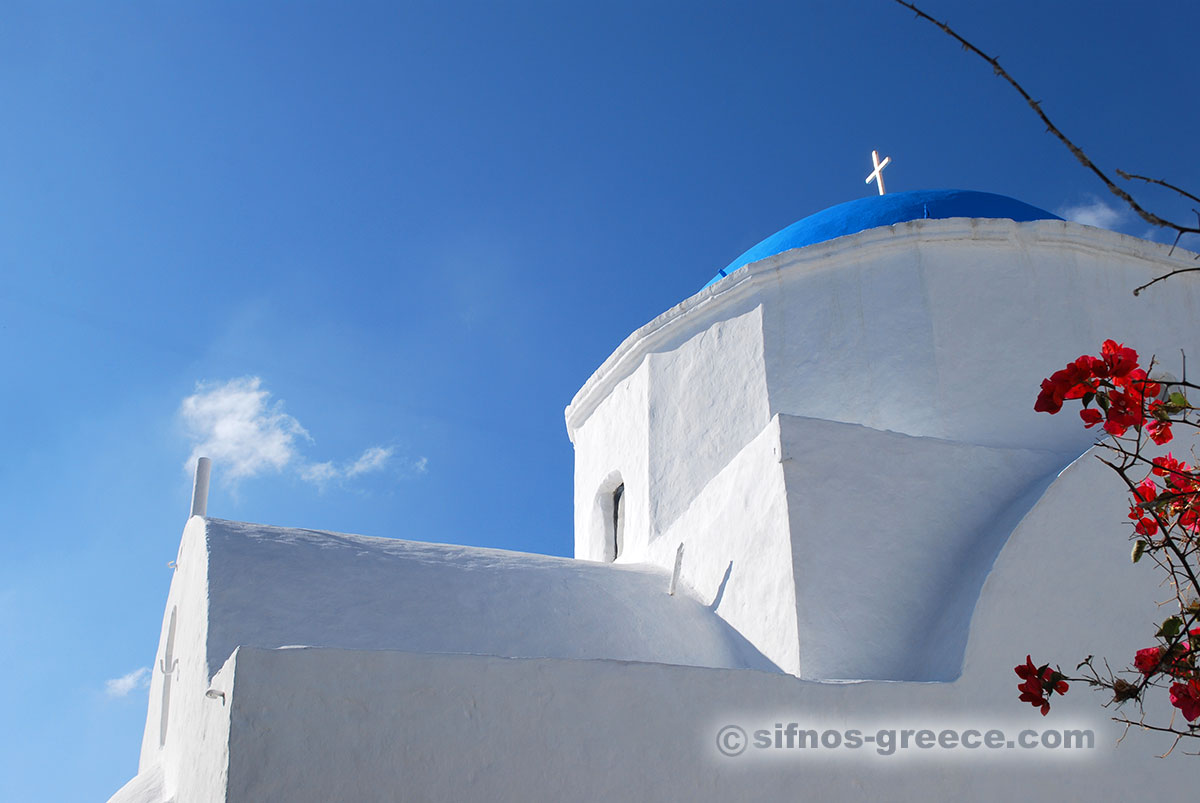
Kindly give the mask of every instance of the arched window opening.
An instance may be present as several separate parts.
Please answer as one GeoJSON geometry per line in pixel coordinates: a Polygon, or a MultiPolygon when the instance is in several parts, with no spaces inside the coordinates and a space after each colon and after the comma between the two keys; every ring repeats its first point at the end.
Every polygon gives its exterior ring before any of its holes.
{"type": "Polygon", "coordinates": [[[614,561],[620,556],[623,548],[623,529],[624,507],[623,503],[624,489],[623,482],[614,491],[612,495],[611,547],[614,561]]]}

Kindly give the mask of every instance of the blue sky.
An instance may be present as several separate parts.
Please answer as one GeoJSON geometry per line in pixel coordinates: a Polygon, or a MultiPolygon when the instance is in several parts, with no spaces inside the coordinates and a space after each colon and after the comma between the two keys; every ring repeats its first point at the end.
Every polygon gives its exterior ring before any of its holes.
{"type": "MultiPolygon", "coordinates": [[[[874,192],[863,184],[873,148],[890,157],[888,190],[958,187],[998,192],[1140,236],[1146,233],[1037,123],[1012,90],[936,30],[885,0],[733,4],[706,2],[515,3],[4,3],[0,16],[0,340],[4,449],[0,477],[4,559],[0,563],[0,681],[9,696],[0,752],[0,799],[103,800],[135,773],[145,709],[144,671],[152,663],[175,551],[191,498],[187,459],[199,448],[217,458],[208,512],[220,518],[570,555],[572,456],[561,413],[577,389],[629,332],[690,295],[743,250],[802,216],[874,192]]],[[[1053,2],[959,3],[929,0],[926,6],[999,57],[1098,162],[1200,188],[1192,38],[1200,23],[1195,3],[1053,2]]],[[[1193,212],[1164,194],[1145,195],[1182,220],[1193,212]]]]}

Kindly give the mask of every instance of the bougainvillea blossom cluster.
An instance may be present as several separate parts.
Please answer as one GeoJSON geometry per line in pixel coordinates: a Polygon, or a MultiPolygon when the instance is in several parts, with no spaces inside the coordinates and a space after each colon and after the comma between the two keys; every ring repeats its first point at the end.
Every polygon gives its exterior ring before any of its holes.
{"type": "Polygon", "coordinates": [[[1147,487],[1148,493],[1152,488],[1155,495],[1145,500],[1144,504],[1153,503],[1168,519],[1172,519],[1187,533],[1193,536],[1200,534],[1200,474],[1185,462],[1176,459],[1169,453],[1165,456],[1153,458],[1151,475],[1162,478],[1163,486],[1160,490],[1149,477],[1143,484],[1150,483],[1147,487]]]}
{"type": "MultiPolygon", "coordinates": [[[[1200,736],[1200,626],[1200,601],[1195,600],[1200,549],[1200,471],[1170,453],[1152,458],[1141,453],[1148,440],[1160,445],[1173,441],[1172,425],[1200,427],[1190,415],[1194,410],[1181,390],[1200,387],[1186,382],[1170,380],[1167,385],[1151,379],[1140,363],[1136,351],[1112,340],[1104,341],[1099,356],[1083,355],[1043,381],[1033,409],[1056,415],[1067,400],[1081,399],[1080,416],[1086,429],[1100,425],[1113,440],[1101,444],[1119,457],[1106,463],[1126,481],[1131,493],[1129,515],[1134,531],[1133,562],[1150,553],[1170,575],[1170,585],[1176,589],[1179,613],[1164,621],[1157,634],[1159,644],[1136,651],[1132,664],[1136,684],[1109,674],[1107,681],[1091,668],[1091,657],[1079,665],[1093,671],[1091,677],[1071,678],[1112,689],[1116,703],[1138,698],[1149,685],[1168,689],[1170,701],[1188,723],[1198,722],[1184,729],[1160,728],[1181,735],[1200,736]]],[[[1025,664],[1014,668],[1021,680],[1020,699],[1048,714],[1051,694],[1067,692],[1066,676],[1046,665],[1037,667],[1028,655],[1025,664]]]]}
{"type": "Polygon", "coordinates": [[[1034,665],[1031,656],[1027,655],[1026,664],[1017,666],[1013,669],[1023,682],[1017,685],[1021,692],[1019,699],[1040,709],[1042,716],[1047,715],[1050,709],[1049,697],[1056,693],[1062,695],[1068,691],[1069,685],[1062,674],[1050,669],[1048,665],[1038,667],[1034,665]]]}
{"type": "Polygon", "coordinates": [[[1179,709],[1184,717],[1190,722],[1200,718],[1200,679],[1192,678],[1185,683],[1179,682],[1172,685],[1170,691],[1170,698],[1172,705],[1179,709]]]}
{"type": "Polygon", "coordinates": [[[1099,357],[1084,355],[1044,380],[1034,408],[1037,412],[1058,413],[1067,399],[1084,399],[1084,408],[1080,414],[1087,428],[1103,423],[1103,429],[1111,435],[1122,436],[1131,428],[1147,427],[1147,434],[1157,443],[1165,443],[1171,439],[1170,424],[1158,419],[1160,404],[1156,398],[1161,391],[1159,383],[1149,380],[1146,371],[1138,366],[1137,351],[1111,340],[1105,340],[1099,357]],[[1092,401],[1097,403],[1098,409],[1090,408],[1092,401]]]}
{"type": "Polygon", "coordinates": [[[1172,705],[1179,709],[1187,721],[1192,722],[1200,718],[1200,674],[1195,659],[1200,648],[1200,628],[1192,628],[1184,639],[1173,644],[1145,648],[1136,652],[1134,666],[1148,680],[1161,673],[1177,680],[1170,686],[1170,698],[1172,705]]]}

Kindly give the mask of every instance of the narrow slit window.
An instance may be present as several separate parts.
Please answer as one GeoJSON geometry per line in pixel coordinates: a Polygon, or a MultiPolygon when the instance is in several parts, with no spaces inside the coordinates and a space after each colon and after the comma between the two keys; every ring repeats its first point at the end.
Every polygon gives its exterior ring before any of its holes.
{"type": "Polygon", "coordinates": [[[623,546],[623,517],[624,513],[623,506],[624,485],[623,483],[614,490],[612,498],[612,552],[614,561],[620,556],[623,546]]]}

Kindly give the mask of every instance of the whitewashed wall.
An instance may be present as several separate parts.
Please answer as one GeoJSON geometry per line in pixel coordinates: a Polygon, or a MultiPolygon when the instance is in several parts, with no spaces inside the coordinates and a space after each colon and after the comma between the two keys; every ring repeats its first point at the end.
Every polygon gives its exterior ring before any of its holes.
{"type": "Polygon", "coordinates": [[[768,424],[770,417],[763,351],[762,308],[758,306],[714,323],[672,349],[649,354],[649,446],[650,540],[665,532],[694,499],[697,492],[735,457],[768,424]]]}
{"type": "Polygon", "coordinates": [[[970,619],[983,580],[1007,537],[1066,459],[1056,452],[996,448],[877,430],[859,425],[780,415],[797,608],[801,677],[816,679],[952,680],[960,674],[970,619]]]}
{"type": "Polygon", "coordinates": [[[610,389],[604,403],[574,435],[576,446],[574,497],[575,535],[575,558],[599,561],[612,558],[607,536],[609,510],[602,503],[620,483],[624,483],[624,527],[627,549],[647,541],[650,528],[649,476],[648,367],[641,359],[635,369],[610,389]]]}
{"type": "MultiPolygon", "coordinates": [[[[146,725],[139,761],[139,775],[159,775],[165,799],[223,800],[228,756],[229,708],[220,701],[206,698],[205,691],[221,684],[215,676],[221,668],[208,664],[208,556],[205,519],[193,515],[186,524],[176,561],[176,568],[165,608],[162,632],[154,660],[146,725]],[[172,611],[177,619],[172,658],[179,661],[172,675],[164,739],[163,728],[163,691],[167,678],[161,670],[165,659],[172,611]]],[[[113,801],[125,801],[118,792],[113,801]]]]}
{"type": "Polygon", "coordinates": [[[979,587],[1011,529],[1055,475],[1093,442],[1072,411],[1055,418],[1032,411],[1041,379],[1110,336],[1163,361],[1165,369],[1178,373],[1178,349],[1200,354],[1200,304],[1194,275],[1183,276],[1133,297],[1132,288],[1169,270],[1193,265],[1192,253],[1064,221],[950,220],[901,223],[785,253],[748,266],[682,303],[632,334],[586,383],[565,413],[576,450],[576,556],[602,560],[604,518],[589,513],[608,466],[629,461],[644,445],[630,430],[646,425],[646,490],[636,486],[625,531],[627,560],[646,560],[670,570],[678,543],[687,543],[683,575],[702,598],[718,599],[725,570],[733,564],[718,611],[780,666],[805,677],[946,680],[957,676],[979,587]],[[773,458],[753,444],[775,415],[781,420],[773,458]],[[781,571],[792,573],[789,592],[779,592],[781,571]],[[775,464],[782,460],[784,483],[774,484],[775,464]],[[645,395],[622,390],[636,380],[645,395]],[[783,493],[787,510],[766,495],[783,493]],[[797,616],[779,612],[794,599],[797,616]]]}
{"type": "Polygon", "coordinates": [[[797,646],[796,590],[792,571],[792,546],[780,446],[779,419],[770,422],[718,475],[709,482],[665,534],[632,558],[660,565],[673,565],[679,543],[684,545],[681,580],[782,670],[799,675],[800,657],[797,646]]]}
{"type": "Polygon", "coordinates": [[[1135,799],[1148,788],[1186,788],[1194,779],[1194,758],[1157,759],[1171,744],[1162,734],[1134,731],[1116,746],[1124,728],[1110,720],[1101,695],[1078,685],[1045,717],[1017,699],[1015,666],[1027,654],[1068,667],[1089,653],[1127,660],[1147,642],[1163,591],[1151,566],[1129,564],[1120,485],[1090,454],[1065,470],[1012,532],[979,596],[964,672],[953,682],[810,683],[787,675],[607,661],[507,660],[478,656],[311,650],[239,650],[231,736],[235,757],[230,769],[230,800],[420,799],[425,800],[690,800],[793,799],[882,801],[909,800],[1050,801],[1135,799]],[[724,757],[714,748],[717,729],[731,723],[750,729],[794,721],[811,728],[1003,728],[1010,737],[1023,728],[1092,728],[1097,738],[1094,752],[911,752],[890,757],[797,751],[724,757]]]}
{"type": "Polygon", "coordinates": [[[1155,354],[1178,375],[1179,348],[1200,354],[1200,299],[1193,275],[1158,285],[1135,298],[1131,289],[1173,268],[1193,265],[1192,253],[1150,242],[1067,221],[919,220],[862,233],[768,259],[747,269],[763,298],[771,411],[862,424],[876,428],[998,447],[1049,448],[1079,454],[1091,441],[1091,434],[1032,410],[1041,379],[1082,353],[1096,353],[1105,338],[1121,340],[1147,358],[1155,354]]]}

